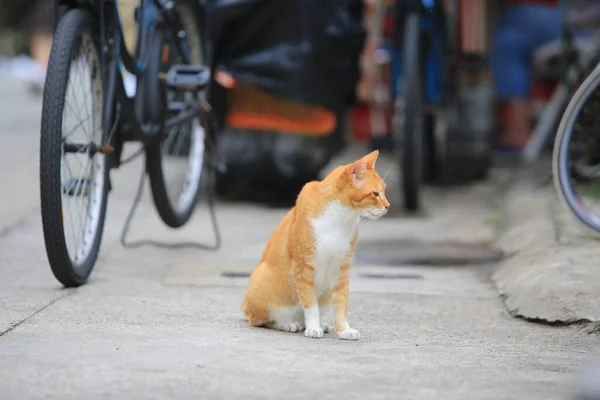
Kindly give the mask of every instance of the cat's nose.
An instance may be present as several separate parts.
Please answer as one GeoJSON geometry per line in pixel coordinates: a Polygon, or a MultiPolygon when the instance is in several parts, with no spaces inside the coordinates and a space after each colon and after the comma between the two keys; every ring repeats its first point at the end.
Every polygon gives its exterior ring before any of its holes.
{"type": "Polygon", "coordinates": [[[390,206],[390,203],[387,201],[385,201],[384,206],[386,210],[389,210],[390,206]]]}

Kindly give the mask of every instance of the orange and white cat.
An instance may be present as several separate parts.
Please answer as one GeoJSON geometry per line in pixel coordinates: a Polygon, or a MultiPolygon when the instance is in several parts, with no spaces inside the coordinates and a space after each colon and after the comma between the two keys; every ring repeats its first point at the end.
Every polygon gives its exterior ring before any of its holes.
{"type": "Polygon", "coordinates": [[[248,289],[241,307],[251,326],[264,326],[283,331],[294,332],[304,331],[306,337],[319,338],[332,329],[323,320],[333,307],[335,330],[340,339],[357,340],[360,336],[358,331],[350,327],[347,316],[349,284],[349,274],[357,240],[359,222],[362,218],[377,219],[385,214],[391,206],[385,197],[386,184],[374,169],[378,154],[377,150],[353,163],[337,167],[324,180],[307,183],[299,194],[295,206],[286,215],[270,237],[259,264],[251,274],[248,289]]]}

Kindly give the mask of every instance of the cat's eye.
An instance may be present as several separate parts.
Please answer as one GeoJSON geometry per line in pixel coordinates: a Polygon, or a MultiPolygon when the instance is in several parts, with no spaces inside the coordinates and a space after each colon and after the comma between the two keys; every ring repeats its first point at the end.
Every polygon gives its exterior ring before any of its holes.
{"type": "Polygon", "coordinates": [[[377,197],[375,198],[379,197],[379,192],[373,192],[372,195],[373,193],[374,197],[377,197]]]}

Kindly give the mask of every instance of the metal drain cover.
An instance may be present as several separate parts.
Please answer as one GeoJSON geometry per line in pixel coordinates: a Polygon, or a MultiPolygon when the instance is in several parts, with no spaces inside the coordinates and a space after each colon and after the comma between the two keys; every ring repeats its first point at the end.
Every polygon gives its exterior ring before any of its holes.
{"type": "Polygon", "coordinates": [[[365,264],[395,266],[415,265],[436,266],[454,266],[482,264],[501,261],[504,256],[503,251],[483,244],[472,244],[445,242],[420,242],[407,240],[393,241],[370,241],[359,243],[356,254],[356,263],[365,264]]]}
{"type": "Polygon", "coordinates": [[[250,277],[250,273],[248,272],[222,272],[221,275],[222,277],[229,278],[248,278],[250,277]]]}
{"type": "Polygon", "coordinates": [[[414,274],[387,273],[359,273],[358,276],[364,279],[402,279],[423,280],[424,278],[422,275],[414,274]]]}

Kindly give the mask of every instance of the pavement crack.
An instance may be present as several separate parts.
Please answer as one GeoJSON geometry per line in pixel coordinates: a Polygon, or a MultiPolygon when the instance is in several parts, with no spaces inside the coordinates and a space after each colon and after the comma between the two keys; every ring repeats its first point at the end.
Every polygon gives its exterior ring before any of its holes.
{"type": "Polygon", "coordinates": [[[566,321],[562,320],[550,320],[542,318],[534,317],[527,317],[523,315],[518,313],[518,308],[517,310],[508,311],[513,317],[521,319],[525,321],[537,324],[555,327],[565,327],[574,326],[587,325],[594,324],[594,322],[588,319],[582,318],[584,319],[570,320],[566,321]]]}
{"type": "Polygon", "coordinates": [[[0,338],[12,331],[25,322],[53,305],[60,300],[70,295],[70,292],[63,295],[49,302],[49,303],[35,311],[33,313],[19,321],[15,323],[3,331],[0,332],[0,338]]]}

